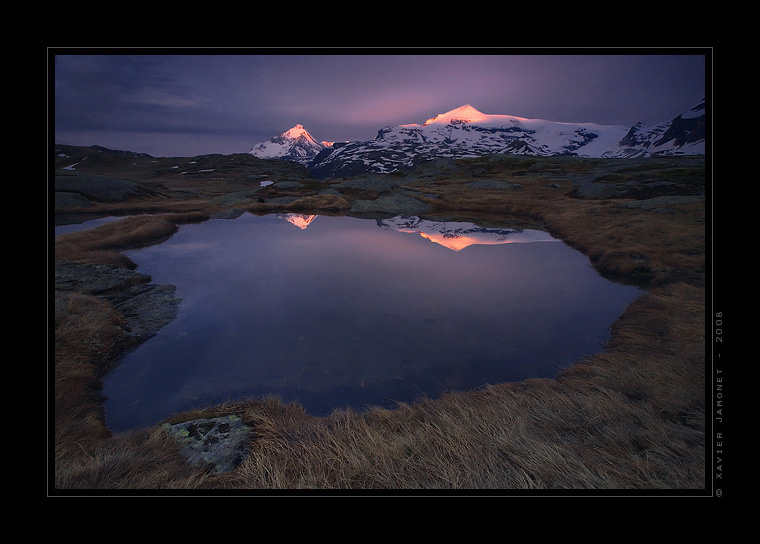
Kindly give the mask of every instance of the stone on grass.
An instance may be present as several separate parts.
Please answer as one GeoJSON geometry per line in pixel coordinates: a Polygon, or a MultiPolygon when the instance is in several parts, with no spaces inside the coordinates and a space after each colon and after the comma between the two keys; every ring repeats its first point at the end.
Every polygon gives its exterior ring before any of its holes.
{"type": "Polygon", "coordinates": [[[223,417],[193,420],[173,425],[164,424],[164,429],[179,442],[181,454],[192,464],[202,464],[211,467],[212,473],[229,471],[237,467],[247,455],[245,446],[251,430],[248,426],[244,425],[240,417],[235,415],[223,417]]]}

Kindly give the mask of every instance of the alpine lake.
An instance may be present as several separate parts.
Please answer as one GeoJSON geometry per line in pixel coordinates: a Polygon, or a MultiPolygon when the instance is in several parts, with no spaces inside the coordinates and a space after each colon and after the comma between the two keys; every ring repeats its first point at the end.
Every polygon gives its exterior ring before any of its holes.
{"type": "Polygon", "coordinates": [[[102,380],[107,428],[115,432],[153,425],[178,412],[223,402],[274,395],[302,406],[311,415],[324,416],[336,409],[360,410],[438,396],[448,390],[471,390],[497,383],[553,377],[585,356],[602,351],[612,323],[643,290],[601,278],[584,255],[544,232],[517,228],[491,228],[464,222],[426,220],[413,216],[373,219],[293,214],[245,215],[232,219],[216,219],[182,226],[171,238],[160,244],[125,252],[154,283],[176,285],[176,295],[182,298],[177,318],[124,357],[102,380]]]}

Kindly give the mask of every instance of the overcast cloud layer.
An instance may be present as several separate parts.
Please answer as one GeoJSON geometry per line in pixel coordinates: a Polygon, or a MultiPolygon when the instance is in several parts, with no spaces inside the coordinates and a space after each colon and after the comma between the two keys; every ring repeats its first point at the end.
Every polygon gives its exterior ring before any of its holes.
{"type": "Polygon", "coordinates": [[[226,55],[195,54],[193,50],[181,55],[133,55],[91,54],[84,48],[81,54],[56,55],[54,63],[54,142],[75,145],[98,145],[161,156],[190,156],[209,153],[241,153],[300,122],[318,141],[371,140],[384,125],[420,123],[439,114],[468,103],[483,112],[570,122],[590,122],[630,126],[637,122],[654,123],[670,119],[696,104],[705,94],[705,56],[698,49],[694,54],[536,55],[489,54],[437,55],[363,55],[359,54],[291,55],[244,54],[226,55]]]}

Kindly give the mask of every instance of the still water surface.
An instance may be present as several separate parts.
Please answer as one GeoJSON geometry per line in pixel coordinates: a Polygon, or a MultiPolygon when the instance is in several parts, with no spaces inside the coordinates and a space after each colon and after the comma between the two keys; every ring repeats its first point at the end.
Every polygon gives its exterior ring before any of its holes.
{"type": "Polygon", "coordinates": [[[493,383],[554,376],[583,355],[598,352],[609,335],[609,326],[641,291],[600,278],[585,256],[542,232],[481,228],[469,223],[439,223],[403,216],[381,221],[344,217],[246,214],[234,220],[215,220],[184,226],[170,239],[159,245],[127,253],[156,284],[174,284],[182,301],[178,317],[130,354],[104,380],[107,426],[114,431],[154,424],[176,412],[228,400],[276,395],[286,402],[297,402],[313,415],[327,415],[335,408],[363,409],[371,405],[391,407],[396,401],[411,402],[422,396],[435,397],[445,390],[470,389],[493,383]]]}

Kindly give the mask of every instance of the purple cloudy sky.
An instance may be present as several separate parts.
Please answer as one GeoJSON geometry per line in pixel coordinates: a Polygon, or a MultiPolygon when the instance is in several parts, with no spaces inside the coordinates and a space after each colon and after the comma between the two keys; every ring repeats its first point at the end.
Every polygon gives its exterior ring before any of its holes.
{"type": "Polygon", "coordinates": [[[486,113],[573,122],[590,122],[630,126],[636,122],[655,123],[672,118],[696,104],[707,92],[705,49],[656,50],[596,49],[569,52],[561,49],[526,53],[509,49],[445,51],[365,50],[283,50],[253,49],[224,54],[226,50],[131,50],[84,48],[48,51],[54,54],[51,94],[55,143],[102,146],[162,156],[190,156],[209,153],[241,153],[300,122],[318,141],[370,140],[385,125],[418,123],[467,103],[486,113]]]}

